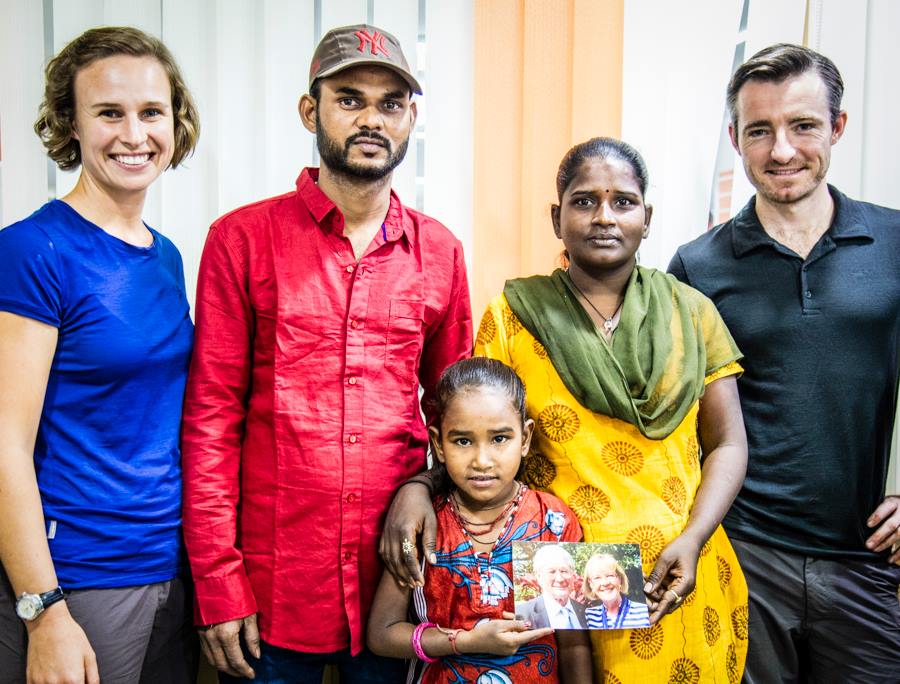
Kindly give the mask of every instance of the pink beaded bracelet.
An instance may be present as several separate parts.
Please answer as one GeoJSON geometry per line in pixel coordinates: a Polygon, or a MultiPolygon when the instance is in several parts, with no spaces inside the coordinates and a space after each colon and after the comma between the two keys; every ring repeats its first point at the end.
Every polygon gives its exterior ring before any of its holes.
{"type": "Polygon", "coordinates": [[[436,624],[432,622],[425,622],[417,624],[411,637],[411,644],[415,654],[419,659],[427,663],[433,663],[438,661],[438,658],[434,658],[427,655],[423,650],[421,641],[424,631],[429,628],[437,628],[436,624]]]}

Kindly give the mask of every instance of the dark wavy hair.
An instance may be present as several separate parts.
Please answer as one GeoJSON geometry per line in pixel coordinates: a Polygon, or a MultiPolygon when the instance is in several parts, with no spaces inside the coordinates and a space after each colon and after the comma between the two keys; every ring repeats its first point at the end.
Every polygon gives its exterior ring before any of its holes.
{"type": "Polygon", "coordinates": [[[458,361],[447,368],[442,375],[436,389],[435,397],[432,403],[437,426],[440,430],[440,422],[449,403],[460,391],[470,388],[483,387],[491,387],[499,389],[506,393],[520,417],[523,424],[527,418],[525,404],[525,389],[521,380],[514,370],[500,361],[482,357],[473,357],[458,361]]]}
{"type": "Polygon", "coordinates": [[[749,80],[779,83],[812,70],[819,74],[827,88],[832,126],[836,123],[841,110],[841,104],[844,88],[842,78],[835,64],[828,58],[810,49],[793,44],[779,43],[759,51],[737,68],[728,85],[726,95],[726,101],[732,124],[736,130],[738,125],[737,98],[740,90],[749,80]]]}
{"type": "MultiPolygon", "coordinates": [[[[498,360],[481,357],[473,357],[458,361],[445,370],[436,388],[435,397],[431,403],[434,411],[436,428],[441,431],[441,421],[448,405],[457,394],[463,390],[481,387],[490,387],[498,389],[505,393],[521,420],[523,427],[527,417],[525,399],[525,388],[521,380],[514,370],[498,360]]],[[[442,464],[435,459],[432,467],[436,475],[435,492],[448,492],[453,485],[442,464]]]]}
{"type": "Polygon", "coordinates": [[[45,92],[34,129],[46,148],[49,156],[62,170],[73,170],[81,164],[80,144],[74,137],[75,98],[74,85],[78,71],[98,60],[119,55],[156,58],[165,71],[170,81],[174,124],[174,149],[170,167],[174,168],[193,152],[199,137],[199,117],[194,103],[172,54],[160,40],[134,27],[103,27],[88,30],[65,46],[47,65],[45,72],[45,92]]]}

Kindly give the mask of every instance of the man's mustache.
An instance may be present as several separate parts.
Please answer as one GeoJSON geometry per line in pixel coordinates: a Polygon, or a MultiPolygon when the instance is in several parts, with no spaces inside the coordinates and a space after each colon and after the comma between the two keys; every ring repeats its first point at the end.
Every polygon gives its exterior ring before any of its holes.
{"type": "Polygon", "coordinates": [[[369,141],[376,141],[386,148],[388,153],[392,152],[392,147],[390,141],[382,135],[376,132],[359,132],[348,137],[345,143],[345,151],[349,151],[350,146],[361,139],[369,141]]]}

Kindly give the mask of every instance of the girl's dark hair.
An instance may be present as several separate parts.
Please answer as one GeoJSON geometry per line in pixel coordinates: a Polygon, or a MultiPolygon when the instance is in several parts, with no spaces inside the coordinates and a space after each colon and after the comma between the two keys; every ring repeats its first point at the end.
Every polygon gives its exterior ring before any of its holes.
{"type": "MultiPolygon", "coordinates": [[[[436,417],[435,425],[440,432],[443,415],[452,399],[460,392],[468,388],[489,387],[496,388],[504,392],[519,415],[523,426],[527,418],[525,403],[525,389],[521,380],[512,368],[497,360],[480,357],[473,357],[458,361],[445,370],[437,386],[432,406],[436,417]]],[[[435,459],[432,467],[437,475],[435,493],[447,493],[453,485],[442,464],[435,459]]]]}
{"type": "Polygon", "coordinates": [[[497,360],[480,357],[473,357],[456,362],[445,370],[437,386],[433,404],[438,429],[447,406],[456,394],[465,389],[479,387],[494,387],[505,392],[524,423],[526,419],[525,398],[525,389],[521,380],[512,368],[497,360]]]}
{"type": "Polygon", "coordinates": [[[614,158],[628,163],[631,167],[638,182],[642,198],[645,196],[649,178],[646,166],[642,157],[635,148],[620,140],[608,137],[596,137],[576,145],[569,150],[561,161],[556,178],[556,185],[559,201],[562,202],[562,196],[577,174],[583,163],[588,159],[601,158],[614,158]]]}

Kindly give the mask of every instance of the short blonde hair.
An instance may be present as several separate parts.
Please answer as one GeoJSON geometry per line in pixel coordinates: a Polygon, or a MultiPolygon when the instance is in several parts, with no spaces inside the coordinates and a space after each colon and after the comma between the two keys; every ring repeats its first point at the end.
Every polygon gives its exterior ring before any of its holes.
{"type": "Polygon", "coordinates": [[[100,59],[120,55],[155,58],[167,74],[171,87],[175,144],[170,166],[174,168],[193,152],[199,137],[199,117],[194,103],[172,54],[160,40],[138,29],[131,27],[103,27],[88,30],[65,46],[47,65],[45,72],[45,92],[34,129],[46,148],[49,156],[62,170],[73,170],[81,164],[80,144],[74,136],[75,96],[74,90],[75,78],[79,70],[100,59]]]}
{"type": "Polygon", "coordinates": [[[593,592],[591,585],[590,576],[599,564],[612,562],[615,566],[615,571],[621,582],[621,586],[620,593],[627,594],[629,586],[627,575],[619,562],[613,555],[606,553],[593,555],[585,565],[583,572],[584,583],[583,588],[583,593],[586,598],[590,600],[595,600],[599,597],[593,592]]]}

